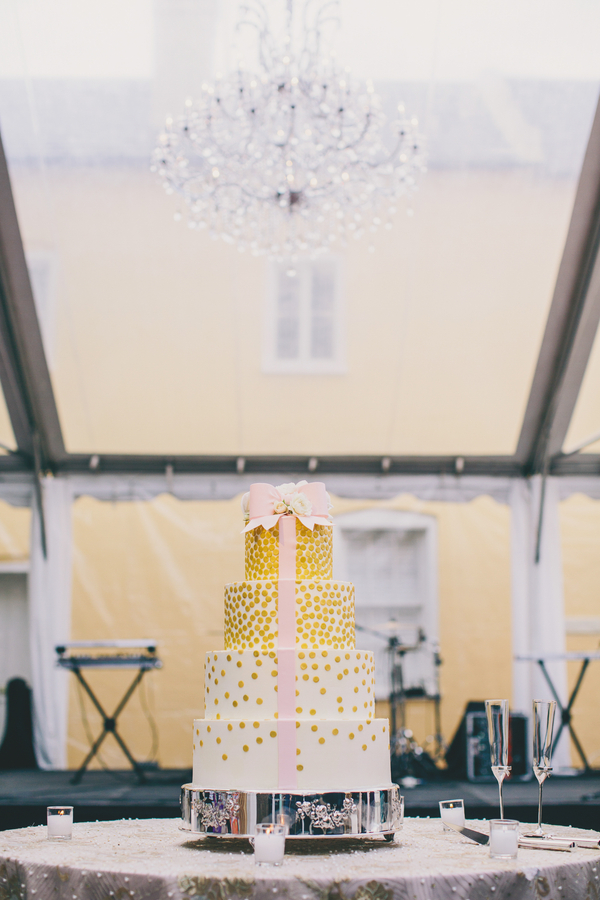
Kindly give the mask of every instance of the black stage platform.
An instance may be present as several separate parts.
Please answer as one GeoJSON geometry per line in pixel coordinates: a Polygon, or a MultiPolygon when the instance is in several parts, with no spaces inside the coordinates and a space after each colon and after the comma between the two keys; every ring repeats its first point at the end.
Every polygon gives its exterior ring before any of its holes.
{"type": "MultiPolygon", "coordinates": [[[[133,772],[89,771],[78,786],[71,785],[72,772],[0,771],[0,830],[45,823],[46,806],[53,804],[73,805],[75,822],[127,818],[174,817],[179,816],[179,787],[191,779],[191,772],[184,770],[158,770],[147,773],[148,784],[139,785],[133,772]]],[[[600,829],[600,771],[592,776],[550,777],[544,788],[544,823],[562,824],[600,829]]],[[[467,818],[489,818],[498,816],[496,784],[473,784],[468,782],[441,781],[420,785],[411,789],[403,788],[407,816],[439,816],[438,802],[443,799],[464,798],[467,818]]],[[[534,822],[537,818],[537,782],[531,781],[524,783],[504,783],[505,814],[520,821],[534,822]]]]}

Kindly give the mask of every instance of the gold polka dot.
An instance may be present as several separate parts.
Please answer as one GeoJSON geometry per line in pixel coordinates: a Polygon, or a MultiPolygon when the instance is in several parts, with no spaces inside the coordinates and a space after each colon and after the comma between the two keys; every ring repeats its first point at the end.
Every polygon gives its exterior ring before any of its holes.
{"type": "Polygon", "coordinates": [[[349,733],[349,737],[351,740],[354,739],[355,736],[353,732],[349,733]]]}
{"type": "Polygon", "coordinates": [[[296,768],[297,768],[297,771],[303,771],[303,766],[302,764],[298,764],[296,768]]]}
{"type": "Polygon", "coordinates": [[[336,728],[335,728],[332,730],[332,734],[335,736],[337,736],[339,734],[339,730],[336,728]]]}
{"type": "Polygon", "coordinates": [[[203,741],[201,739],[200,741],[200,747],[204,746],[203,745],[203,741]]]}
{"type": "Polygon", "coordinates": [[[326,743],[325,742],[325,738],[321,737],[319,739],[319,743],[322,744],[326,743]]]}
{"type": "Polygon", "coordinates": [[[245,728],[245,722],[241,721],[240,720],[239,726],[241,729],[245,728]]]}
{"type": "Polygon", "coordinates": [[[262,737],[257,737],[256,740],[257,744],[262,744],[263,741],[262,737]]]}
{"type": "Polygon", "coordinates": [[[228,757],[227,758],[227,754],[223,754],[222,757],[223,760],[226,761],[228,757]]]}
{"type": "Polygon", "coordinates": [[[362,745],[362,749],[364,752],[367,748],[367,745],[365,744],[362,745]]]}
{"type": "Polygon", "coordinates": [[[298,707],[297,706],[296,711],[297,714],[301,714],[303,712],[303,708],[302,707],[298,707]]]}
{"type": "Polygon", "coordinates": [[[255,728],[259,728],[260,723],[255,721],[253,724],[254,729],[255,728]]]}
{"type": "Polygon", "coordinates": [[[233,728],[233,727],[231,723],[228,723],[227,728],[230,732],[233,728]]]}
{"type": "Polygon", "coordinates": [[[270,737],[273,738],[277,737],[277,732],[275,731],[271,731],[270,733],[270,737]]]}
{"type": "Polygon", "coordinates": [[[259,705],[262,705],[263,701],[262,698],[257,698],[256,702],[258,706],[259,705]]]}
{"type": "Polygon", "coordinates": [[[311,709],[310,711],[310,715],[316,715],[316,711],[315,709],[311,709]]]}
{"type": "Polygon", "coordinates": [[[311,726],[311,731],[316,732],[318,730],[318,726],[314,725],[311,726]]]}
{"type": "Polygon", "coordinates": [[[219,744],[221,743],[221,738],[219,737],[216,738],[216,743],[219,744]]]}
{"type": "Polygon", "coordinates": [[[301,752],[300,748],[297,748],[296,751],[296,755],[300,755],[301,753],[301,752]]]}
{"type": "Polygon", "coordinates": [[[211,726],[207,726],[207,730],[209,734],[211,731],[211,726]]]}
{"type": "Polygon", "coordinates": [[[371,737],[371,740],[374,741],[376,740],[376,736],[374,733],[371,737]]]}

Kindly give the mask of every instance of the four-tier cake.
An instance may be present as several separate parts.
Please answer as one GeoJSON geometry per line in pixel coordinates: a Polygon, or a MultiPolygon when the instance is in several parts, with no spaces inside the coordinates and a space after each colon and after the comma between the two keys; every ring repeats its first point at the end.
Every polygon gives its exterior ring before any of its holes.
{"type": "Polygon", "coordinates": [[[205,718],[193,721],[193,784],[184,786],[182,807],[184,826],[201,833],[250,834],[253,822],[272,817],[277,802],[280,813],[284,808],[292,833],[391,833],[398,826],[399,804],[396,785],[391,785],[388,720],[375,718],[373,653],[355,647],[354,585],[332,577],[332,523],[324,483],[302,483],[281,485],[253,484],[242,502],[245,515],[245,581],[225,585],[225,649],[207,653],[205,664],[205,718]]]}

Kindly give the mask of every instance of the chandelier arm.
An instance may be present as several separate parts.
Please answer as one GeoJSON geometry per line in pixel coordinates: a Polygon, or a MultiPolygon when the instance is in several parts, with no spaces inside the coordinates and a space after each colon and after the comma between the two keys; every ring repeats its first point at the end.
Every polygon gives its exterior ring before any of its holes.
{"type": "Polygon", "coordinates": [[[275,55],[273,47],[273,39],[269,40],[269,16],[265,4],[260,0],[253,0],[252,4],[245,3],[240,6],[239,10],[241,17],[236,26],[237,31],[244,25],[255,28],[259,36],[258,44],[259,56],[261,64],[266,72],[271,68],[273,59],[275,55]],[[269,60],[265,55],[265,47],[267,47],[269,52],[269,60]],[[250,17],[254,15],[258,19],[258,23],[250,17]]]}

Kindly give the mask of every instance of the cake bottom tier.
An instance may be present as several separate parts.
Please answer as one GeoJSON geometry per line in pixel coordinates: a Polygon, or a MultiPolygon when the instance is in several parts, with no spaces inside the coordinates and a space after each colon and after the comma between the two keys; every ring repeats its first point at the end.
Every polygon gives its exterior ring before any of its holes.
{"type": "MultiPolygon", "coordinates": [[[[389,724],[387,719],[371,719],[346,721],[321,719],[316,720],[297,720],[296,725],[296,763],[297,789],[301,791],[344,791],[350,787],[355,790],[368,790],[389,786],[391,779],[389,745],[389,724]]],[[[214,790],[276,791],[279,787],[278,768],[278,723],[273,718],[253,721],[195,720],[193,735],[193,787],[214,790]]]]}

